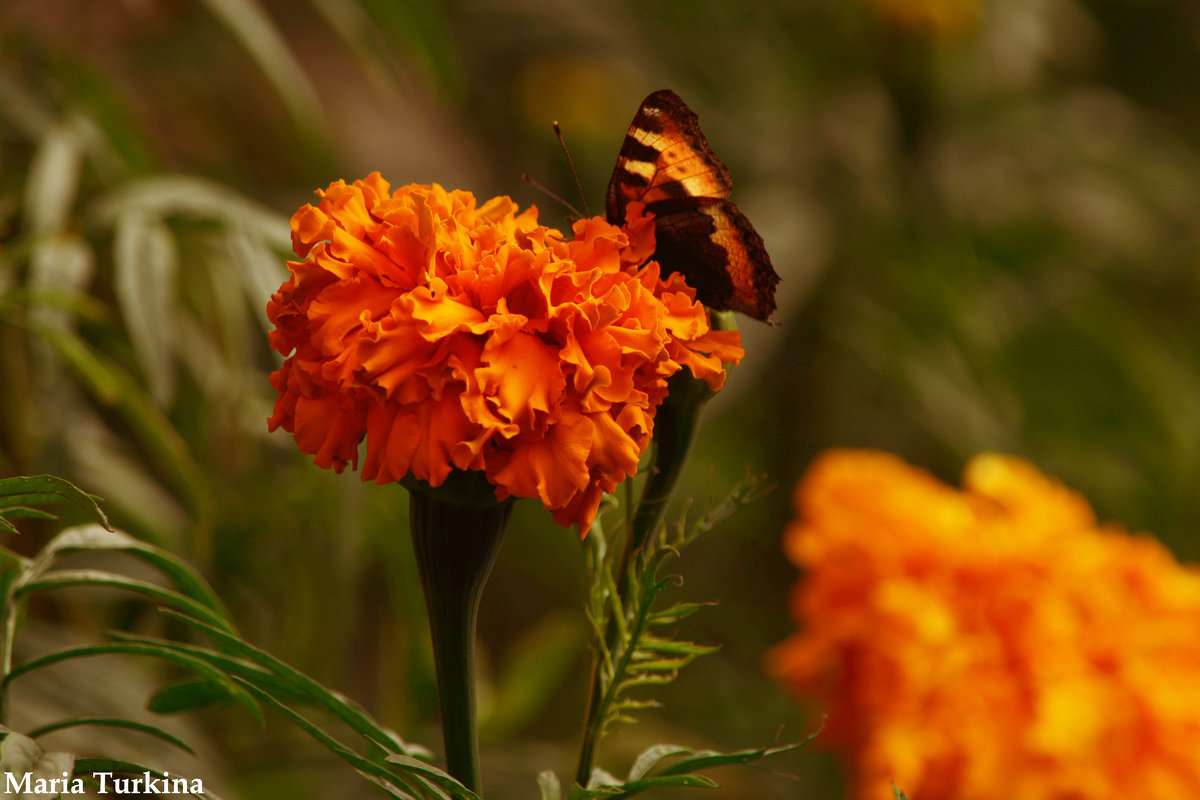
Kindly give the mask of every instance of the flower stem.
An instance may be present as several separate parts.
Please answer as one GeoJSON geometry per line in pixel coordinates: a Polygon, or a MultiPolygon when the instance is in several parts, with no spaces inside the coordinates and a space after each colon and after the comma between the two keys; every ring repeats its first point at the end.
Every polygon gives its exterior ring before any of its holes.
{"type": "MultiPolygon", "coordinates": [[[[663,524],[669,503],[695,440],[703,407],[713,393],[704,382],[696,379],[689,373],[680,372],[670,379],[668,395],[656,415],[654,434],[654,452],[647,479],[624,546],[615,579],[620,611],[615,613],[629,614],[628,587],[633,562],[650,537],[663,524]]],[[[602,736],[613,695],[612,685],[604,686],[599,647],[592,666],[588,703],[576,776],[577,783],[586,788],[592,771],[597,747],[602,736]]],[[[616,649],[619,626],[610,618],[606,628],[604,651],[611,653],[616,649]]],[[[623,665],[615,674],[623,673],[623,665]]]]}
{"type": "Polygon", "coordinates": [[[434,654],[448,773],[476,793],[481,785],[476,732],[475,683],[474,679],[476,622],[481,594],[500,546],[512,509],[513,501],[478,504],[449,497],[445,494],[411,489],[410,522],[415,555],[426,601],[434,654]]]}

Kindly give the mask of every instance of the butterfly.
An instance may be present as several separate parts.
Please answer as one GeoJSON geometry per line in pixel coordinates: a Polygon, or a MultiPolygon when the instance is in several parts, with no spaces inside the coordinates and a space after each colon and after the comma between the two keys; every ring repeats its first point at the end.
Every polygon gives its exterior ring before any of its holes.
{"type": "Polygon", "coordinates": [[[672,90],[660,90],[649,95],[642,103],[623,141],[606,194],[606,217],[611,224],[624,224],[627,204],[640,200],[655,217],[656,255],[664,275],[681,272],[702,303],[715,309],[738,311],[767,322],[775,309],[774,292],[779,279],[759,234],[737,206],[727,199],[732,187],[729,170],[713,152],[700,129],[697,116],[672,90]]]}

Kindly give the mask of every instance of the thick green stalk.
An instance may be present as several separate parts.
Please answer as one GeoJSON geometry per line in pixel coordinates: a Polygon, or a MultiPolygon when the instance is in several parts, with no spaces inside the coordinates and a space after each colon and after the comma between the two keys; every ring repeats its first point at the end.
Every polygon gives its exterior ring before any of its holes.
{"type": "Polygon", "coordinates": [[[498,551],[512,511],[513,502],[486,501],[486,495],[462,496],[411,487],[410,522],[415,554],[425,596],[433,646],[448,772],[474,792],[481,788],[476,729],[475,683],[474,677],[476,620],[483,589],[498,551]],[[482,497],[485,502],[472,502],[482,497]]]}
{"type": "Polygon", "coordinates": [[[690,372],[680,372],[669,381],[670,392],[656,415],[654,431],[654,454],[643,490],[622,555],[622,564],[617,576],[618,590],[624,595],[631,560],[644,546],[646,541],[664,522],[669,503],[697,437],[701,413],[705,404],[714,394],[707,384],[692,377],[690,372]]]}

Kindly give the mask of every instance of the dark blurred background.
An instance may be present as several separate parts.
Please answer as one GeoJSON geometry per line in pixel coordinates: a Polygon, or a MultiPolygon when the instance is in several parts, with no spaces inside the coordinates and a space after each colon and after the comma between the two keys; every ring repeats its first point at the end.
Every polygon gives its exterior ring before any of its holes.
{"type": "MultiPolygon", "coordinates": [[[[521,181],[525,172],[572,200],[576,190],[549,123],[561,122],[593,214],[599,209],[617,150],[641,98],[668,87],[688,101],[735,181],[733,198],[762,233],[781,278],[777,329],[742,319],[748,356],[710,408],[682,493],[700,509],[748,472],[765,472],[779,489],[697,545],[684,557],[682,599],[721,601],[684,624],[686,639],[724,645],[660,694],[666,706],[605,745],[601,763],[622,775],[636,752],[657,741],[729,749],[803,737],[818,715],[787,698],[761,670],[765,651],[792,631],[787,593],[797,574],[779,553],[793,485],[815,452],[839,445],[887,448],[953,482],[969,455],[986,449],[1019,454],[1088,495],[1101,517],[1161,536],[1184,560],[1200,558],[1200,341],[1195,324],[1200,281],[1200,5],[1168,0],[747,0],[441,2],[432,0],[7,0],[0,8],[0,474],[57,473],[102,496],[117,525],[189,557],[216,586],[248,638],[365,704],[409,740],[438,743],[428,646],[407,534],[405,492],[314,469],[285,434],[265,431],[272,401],[264,303],[286,274],[287,217],[329,182],[378,170],[395,185],[424,181],[539,205],[543,221],[565,228],[568,213],[521,181]]],[[[535,797],[539,770],[572,774],[586,679],[583,554],[573,532],[556,528],[539,507],[522,503],[488,591],[482,618],[485,781],[490,799],[535,797]]],[[[374,792],[278,717],[260,730],[239,710],[200,715],[208,756],[186,768],[241,798],[359,798],[374,792]]],[[[842,783],[836,758],[815,747],[751,770],[715,772],[727,798],[839,798],[842,783]]],[[[48,607],[47,625],[112,627],[112,616],[48,607]]],[[[12,546],[33,553],[50,526],[12,546]]]]}

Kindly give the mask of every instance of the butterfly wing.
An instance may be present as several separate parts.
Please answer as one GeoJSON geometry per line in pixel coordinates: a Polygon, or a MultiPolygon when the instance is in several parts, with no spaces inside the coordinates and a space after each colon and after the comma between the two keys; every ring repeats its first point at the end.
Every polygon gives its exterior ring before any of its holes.
{"type": "Polygon", "coordinates": [[[669,90],[661,90],[650,95],[643,102],[630,126],[622,145],[608,189],[606,210],[609,221],[617,225],[624,221],[624,208],[629,202],[641,200],[649,206],[657,202],[692,197],[724,198],[728,196],[732,186],[729,171],[710,148],[699,127],[697,116],[679,97],[669,90]]]}
{"type": "Polygon", "coordinates": [[[739,209],[727,199],[732,186],[728,169],[712,151],[700,129],[696,114],[675,93],[664,89],[645,98],[626,135],[605,198],[608,221],[622,225],[628,203],[641,200],[655,216],[656,258],[665,274],[682,272],[703,303],[717,309],[739,311],[760,320],[767,320],[775,309],[774,292],[778,279],[760,236],[739,209]]]}
{"type": "Polygon", "coordinates": [[[655,207],[656,258],[666,273],[681,272],[702,302],[714,308],[740,312],[759,320],[768,320],[775,309],[774,292],[779,278],[772,267],[762,239],[736,205],[722,198],[694,198],[682,204],[678,201],[664,201],[655,207]]]}

